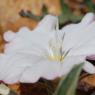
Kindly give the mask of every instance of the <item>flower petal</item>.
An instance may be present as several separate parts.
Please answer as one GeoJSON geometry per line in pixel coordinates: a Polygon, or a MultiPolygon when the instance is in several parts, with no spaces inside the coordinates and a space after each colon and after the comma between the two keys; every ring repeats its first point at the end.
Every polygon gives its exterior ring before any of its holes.
{"type": "Polygon", "coordinates": [[[94,61],[95,59],[95,53],[94,55],[90,55],[85,58],[88,60],[94,61]]]}
{"type": "Polygon", "coordinates": [[[34,55],[30,54],[32,55],[28,54],[20,53],[17,53],[13,54],[8,54],[7,56],[7,54],[0,57],[0,59],[3,59],[1,60],[0,61],[0,80],[2,80],[7,83],[11,83],[9,84],[19,82],[20,79],[22,74],[26,72],[24,71],[30,68],[30,67],[34,67],[34,63],[35,64],[41,60],[43,59],[39,56],[34,55]]]}
{"type": "Polygon", "coordinates": [[[86,61],[85,62],[85,63],[83,67],[84,71],[88,72],[90,74],[95,74],[95,68],[90,62],[86,61]]]}
{"type": "Polygon", "coordinates": [[[80,64],[84,63],[83,70],[91,74],[91,73],[95,73],[95,68],[91,63],[87,63],[85,60],[85,56],[68,56],[70,57],[66,57],[63,62],[62,65],[62,75],[66,75],[70,72],[73,67],[74,66],[78,64],[80,64]],[[87,70],[88,69],[90,70],[87,70]]]}
{"type": "Polygon", "coordinates": [[[62,75],[67,75],[75,65],[79,64],[83,62],[84,56],[70,56],[68,57],[69,56],[65,57],[65,58],[62,64],[62,75]]]}
{"type": "Polygon", "coordinates": [[[18,49],[21,49],[22,47],[26,45],[27,46],[27,44],[30,43],[28,42],[29,41],[29,38],[28,37],[31,33],[30,30],[27,27],[23,27],[20,29],[19,32],[15,33],[15,36],[13,35],[14,34],[14,32],[11,32],[9,33],[9,31],[8,32],[5,32],[5,34],[4,34],[4,38],[6,42],[10,38],[10,36],[14,38],[9,41],[10,42],[5,45],[5,49],[4,50],[5,53],[7,53],[7,52],[11,52],[11,51],[18,50],[18,49]],[[27,44],[24,42],[27,41],[27,44]],[[13,36],[14,36],[14,37],[13,36]],[[8,38],[9,37],[9,38],[8,38]]]}
{"type": "Polygon", "coordinates": [[[50,60],[44,60],[44,59],[38,62],[33,65],[31,65],[33,66],[26,70],[25,71],[21,77],[20,82],[25,82],[32,83],[37,82],[40,78],[44,78],[50,80],[54,79],[60,76],[60,73],[61,65],[57,63],[59,62],[48,61],[50,60]]]}
{"type": "Polygon", "coordinates": [[[95,14],[91,12],[90,12],[86,14],[83,18],[81,22],[80,21],[81,26],[83,25],[87,26],[85,25],[92,23],[95,19],[95,14]]]}
{"type": "Polygon", "coordinates": [[[4,40],[8,42],[14,39],[16,35],[17,34],[11,31],[8,31],[4,33],[4,40]]]}
{"type": "MultiPolygon", "coordinates": [[[[5,49],[5,51],[6,53],[11,52],[20,51],[24,49],[25,51],[25,47],[27,50],[29,47],[29,50],[32,46],[37,47],[46,48],[48,45],[48,43],[50,39],[54,34],[55,32],[53,31],[57,30],[54,28],[58,26],[55,26],[59,24],[57,24],[58,20],[57,17],[49,15],[47,15],[38,25],[36,29],[32,31],[25,27],[23,27],[19,30],[20,31],[16,33],[16,35],[15,39],[13,39],[10,43],[6,44],[5,49]]],[[[6,40],[7,38],[11,36],[9,34],[6,39],[6,36],[5,37],[6,40]]],[[[7,31],[5,34],[6,35],[7,31]]]]}
{"type": "Polygon", "coordinates": [[[61,29],[63,33],[64,32],[73,32],[73,31],[77,32],[82,29],[87,28],[88,25],[92,23],[95,19],[95,17],[94,13],[87,13],[83,18],[81,22],[77,24],[71,24],[67,25],[61,29]]]}
{"type": "Polygon", "coordinates": [[[43,71],[42,77],[49,80],[56,79],[54,78],[60,77],[61,74],[60,69],[61,71],[61,66],[60,62],[54,61],[45,60],[40,64],[42,64],[41,67],[44,68],[43,71]]]}
{"type": "Polygon", "coordinates": [[[40,22],[36,28],[35,31],[44,32],[50,32],[56,29],[57,28],[58,29],[59,28],[58,25],[58,18],[56,16],[50,15],[46,15],[40,22]]]}
{"type": "Polygon", "coordinates": [[[86,42],[82,45],[71,50],[69,55],[77,56],[78,55],[86,55],[84,56],[94,55],[95,53],[95,37],[92,38],[88,41],[86,42]]]}
{"type": "Polygon", "coordinates": [[[74,32],[71,28],[71,32],[69,32],[65,33],[64,45],[64,49],[66,49],[67,50],[73,48],[71,49],[79,47],[86,43],[90,40],[95,37],[95,30],[94,25],[95,27],[95,21],[93,22],[83,29],[82,30],[79,26],[79,30],[77,31],[74,30],[74,32]]]}
{"type": "Polygon", "coordinates": [[[42,74],[41,69],[43,68],[40,68],[38,63],[33,64],[31,67],[30,67],[25,70],[24,71],[21,76],[19,81],[23,83],[34,83],[38,81],[41,77],[42,74]]]}

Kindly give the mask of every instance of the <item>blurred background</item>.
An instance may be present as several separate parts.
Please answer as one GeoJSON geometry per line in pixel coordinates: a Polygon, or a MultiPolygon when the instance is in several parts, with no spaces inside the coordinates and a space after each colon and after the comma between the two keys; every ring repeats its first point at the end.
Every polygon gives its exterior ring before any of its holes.
{"type": "Polygon", "coordinates": [[[5,31],[10,29],[14,31],[16,31],[22,26],[27,26],[32,29],[35,27],[38,22],[44,15],[48,14],[57,15],[59,18],[60,25],[65,24],[69,22],[78,22],[82,17],[82,16],[88,12],[94,12],[95,10],[95,0],[0,0],[0,31],[5,32],[5,31]]]}
{"type": "MultiPolygon", "coordinates": [[[[40,20],[47,14],[57,15],[59,19],[60,28],[65,25],[72,22],[79,22],[82,18],[87,12],[95,12],[95,0],[0,0],[0,52],[3,52],[4,46],[3,33],[7,31],[7,30],[11,30],[15,32],[18,31],[19,28],[23,26],[26,26],[30,28],[31,29],[35,28],[35,27],[40,20]]],[[[43,89],[46,87],[44,86],[39,81],[36,85],[30,84],[20,84],[8,85],[10,88],[19,93],[20,91],[22,94],[23,95],[37,95],[37,93],[41,92],[44,92],[38,95],[46,95],[45,93],[46,93],[43,89]],[[37,91],[38,89],[38,92],[37,91]]],[[[94,87],[95,87],[95,75],[92,75],[92,76],[85,78],[82,81],[83,84],[82,85],[86,84],[88,88],[88,84],[94,87]]],[[[85,93],[87,94],[85,95],[91,95],[89,94],[85,93]]],[[[53,82],[55,82],[54,80],[53,82]]],[[[86,89],[85,87],[84,89],[86,89]]]]}

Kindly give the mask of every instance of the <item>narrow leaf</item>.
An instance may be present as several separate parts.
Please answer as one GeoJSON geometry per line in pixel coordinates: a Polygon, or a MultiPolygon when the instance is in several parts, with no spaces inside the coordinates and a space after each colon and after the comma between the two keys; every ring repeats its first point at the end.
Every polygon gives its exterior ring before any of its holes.
{"type": "Polygon", "coordinates": [[[67,76],[65,79],[63,77],[59,84],[57,89],[54,94],[55,95],[75,95],[76,90],[75,92],[76,88],[78,79],[82,68],[83,64],[79,64],[81,65],[76,65],[67,76]]]}

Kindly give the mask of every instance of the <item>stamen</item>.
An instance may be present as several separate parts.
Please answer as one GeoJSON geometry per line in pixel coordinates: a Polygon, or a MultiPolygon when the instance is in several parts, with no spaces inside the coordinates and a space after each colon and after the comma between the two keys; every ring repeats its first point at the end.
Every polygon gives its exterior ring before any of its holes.
{"type": "Polygon", "coordinates": [[[61,61],[66,57],[70,50],[69,50],[66,52],[63,51],[63,43],[65,36],[65,31],[63,35],[61,35],[63,36],[59,38],[58,33],[58,31],[54,31],[56,32],[55,35],[54,39],[51,39],[49,42],[49,56],[48,57],[50,60],[61,61]],[[60,40],[60,38],[61,38],[61,39],[60,40]]]}
{"type": "Polygon", "coordinates": [[[72,49],[70,49],[66,52],[65,53],[63,56],[66,57],[70,51],[72,49]]]}

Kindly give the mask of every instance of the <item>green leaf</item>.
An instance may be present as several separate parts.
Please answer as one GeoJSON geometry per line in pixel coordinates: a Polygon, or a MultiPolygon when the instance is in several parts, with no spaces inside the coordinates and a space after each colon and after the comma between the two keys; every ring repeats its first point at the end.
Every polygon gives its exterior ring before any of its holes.
{"type": "Polygon", "coordinates": [[[57,89],[53,95],[75,95],[77,84],[80,73],[82,68],[83,64],[79,64],[81,65],[76,65],[67,76],[65,79],[63,77],[59,84],[57,89]]]}
{"type": "Polygon", "coordinates": [[[61,6],[61,14],[59,16],[59,22],[60,24],[64,24],[68,22],[75,22],[73,23],[78,22],[82,19],[83,15],[84,14],[82,14],[78,16],[74,14],[68,6],[69,5],[67,5],[62,1],[64,0],[60,0],[61,4],[60,2],[61,6]]]}
{"type": "Polygon", "coordinates": [[[88,8],[89,12],[95,12],[95,6],[92,2],[91,0],[86,0],[85,3],[85,4],[88,8]]]}

